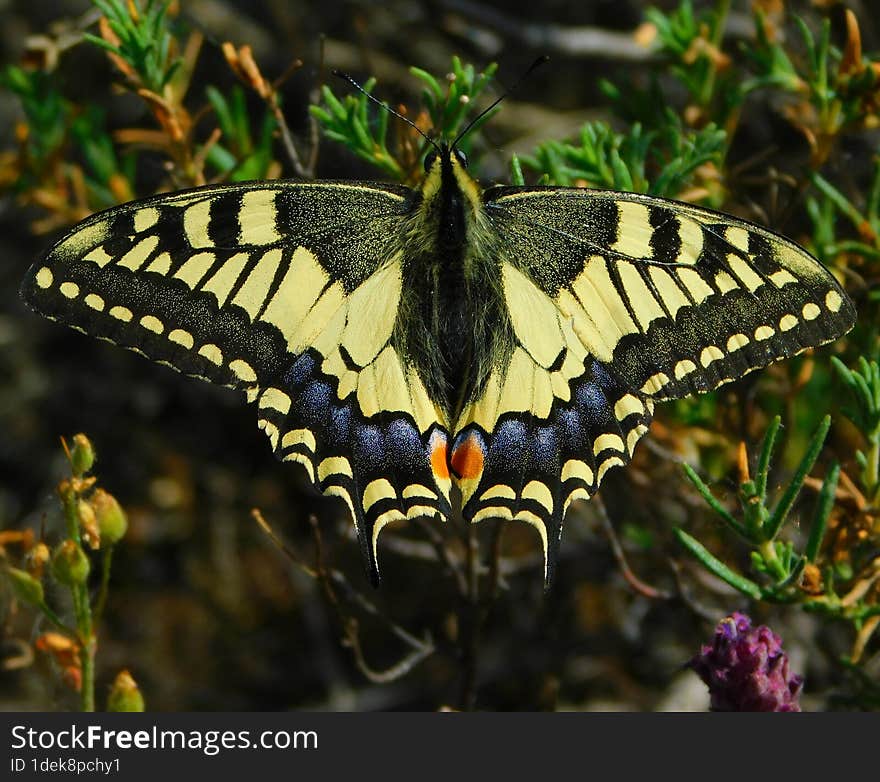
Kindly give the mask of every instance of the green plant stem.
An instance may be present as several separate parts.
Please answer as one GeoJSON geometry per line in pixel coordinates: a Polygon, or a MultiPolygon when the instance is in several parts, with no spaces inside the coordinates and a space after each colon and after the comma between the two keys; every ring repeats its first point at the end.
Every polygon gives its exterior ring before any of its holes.
{"type": "Polygon", "coordinates": [[[109,589],[109,584],[113,552],[113,546],[107,546],[103,551],[101,566],[101,581],[99,591],[92,614],[93,616],[93,623],[96,627],[100,622],[105,607],[109,589]]]}
{"type": "MultiPolygon", "coordinates": [[[[705,108],[709,106],[714,94],[717,74],[717,68],[712,58],[707,56],[708,66],[707,75],[701,86],[699,97],[700,105],[705,108]]],[[[716,23],[712,32],[711,45],[720,50],[723,40],[723,34],[731,4],[730,0],[719,0],[717,12],[716,23]]]]}
{"type": "Polygon", "coordinates": [[[94,663],[96,647],[96,642],[94,637],[90,635],[86,641],[82,643],[80,648],[81,680],[81,711],[89,713],[95,711],[95,707],[94,692],[95,688],[94,675],[94,663]]]}
{"type": "Polygon", "coordinates": [[[39,605],[39,609],[47,620],[60,631],[67,635],[76,636],[76,630],[65,624],[61,619],[51,608],[47,603],[44,602],[39,605]]]}
{"type": "Polygon", "coordinates": [[[876,505],[880,491],[880,436],[871,436],[869,439],[869,445],[864,476],[865,487],[868,498],[871,505],[876,505]]]}
{"type": "MultiPolygon", "coordinates": [[[[77,631],[81,673],[80,703],[82,712],[93,712],[95,708],[94,689],[94,667],[96,644],[93,631],[93,623],[87,583],[70,585],[77,631]]],[[[77,504],[78,495],[72,482],[65,482],[60,491],[69,537],[81,546],[81,540],[76,502],[77,504]]]]}

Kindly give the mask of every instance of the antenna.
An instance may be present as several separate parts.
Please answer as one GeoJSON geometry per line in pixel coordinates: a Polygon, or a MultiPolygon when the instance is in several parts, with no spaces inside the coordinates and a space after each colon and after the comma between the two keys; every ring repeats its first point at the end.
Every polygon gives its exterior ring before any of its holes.
{"type": "Polygon", "coordinates": [[[516,90],[525,79],[535,70],[542,65],[549,61],[549,56],[543,55],[533,62],[529,67],[517,80],[510,88],[505,90],[502,94],[485,109],[478,114],[456,137],[450,147],[455,148],[459,141],[484,117],[503,100],[516,90]]]}
{"type": "Polygon", "coordinates": [[[388,112],[403,121],[414,129],[439,152],[439,145],[421,130],[414,122],[368,92],[350,75],[342,71],[334,69],[332,71],[333,75],[341,78],[347,81],[360,92],[365,95],[368,99],[388,112]]]}

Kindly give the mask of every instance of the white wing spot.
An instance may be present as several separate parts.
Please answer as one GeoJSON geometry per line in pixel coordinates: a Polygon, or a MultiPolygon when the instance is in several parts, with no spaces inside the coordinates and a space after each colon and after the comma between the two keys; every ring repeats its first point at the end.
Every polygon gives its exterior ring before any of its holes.
{"type": "Polygon", "coordinates": [[[633,258],[650,258],[654,255],[650,242],[654,234],[654,229],[650,223],[651,210],[643,204],[633,201],[618,201],[619,218],[617,226],[618,236],[610,249],[633,258]]]}
{"type": "Polygon", "coordinates": [[[261,420],[259,422],[259,426],[265,433],[269,439],[274,452],[277,448],[280,433],[276,425],[269,421],[261,420]]]}
{"type": "Polygon", "coordinates": [[[522,498],[533,500],[545,508],[548,513],[552,513],[554,505],[553,497],[548,487],[544,483],[534,480],[528,483],[522,490],[522,498]]]}
{"type": "Polygon", "coordinates": [[[764,283],[763,279],[754,270],[748,263],[739,257],[731,254],[727,256],[727,263],[731,270],[748,289],[750,291],[754,291],[761,287],[764,283]]]}
{"type": "Polygon", "coordinates": [[[244,193],[238,217],[240,227],[239,242],[244,245],[265,245],[277,242],[283,239],[276,229],[276,198],[279,191],[275,189],[265,188],[259,188],[244,193]]]}
{"type": "Polygon", "coordinates": [[[627,436],[627,447],[629,452],[633,453],[635,446],[644,434],[648,431],[648,426],[641,424],[631,430],[627,436]]]}
{"type": "Polygon", "coordinates": [[[175,329],[168,334],[168,339],[182,346],[187,349],[192,349],[194,345],[194,337],[188,332],[181,329],[175,329]]]}
{"type": "Polygon", "coordinates": [[[108,253],[100,245],[92,250],[84,256],[83,260],[95,263],[97,265],[102,268],[113,260],[112,256],[108,253]]]}
{"type": "Polygon", "coordinates": [[[725,239],[732,245],[742,252],[748,252],[749,240],[749,232],[745,229],[736,225],[728,225],[725,230],[725,239]]]}
{"type": "Polygon", "coordinates": [[[772,327],[766,325],[762,325],[755,330],[754,337],[756,341],[762,341],[770,338],[774,335],[775,331],[772,327]]]}
{"type": "Polygon", "coordinates": [[[195,289],[198,284],[212,267],[216,260],[216,255],[212,252],[200,252],[189,257],[174,275],[174,278],[180,279],[187,284],[190,288],[195,289]]]}
{"type": "Polygon", "coordinates": [[[748,345],[750,341],[748,337],[745,334],[739,333],[733,335],[728,339],[726,347],[728,352],[734,352],[748,345]]]}
{"type": "Polygon", "coordinates": [[[105,307],[105,302],[103,298],[96,294],[90,293],[83,299],[86,305],[98,311],[103,311],[105,307]]]}
{"type": "Polygon", "coordinates": [[[703,349],[700,356],[700,363],[703,367],[707,367],[713,362],[724,358],[724,353],[716,346],[712,345],[703,349]]]}
{"type": "Polygon", "coordinates": [[[118,265],[136,271],[145,263],[147,259],[154,251],[159,244],[159,235],[152,235],[142,240],[136,244],[118,261],[118,265]]]}
{"type": "Polygon", "coordinates": [[[316,441],[313,433],[308,429],[289,430],[283,437],[281,443],[283,448],[289,448],[301,444],[305,445],[310,451],[314,453],[316,446],[316,441]]]}
{"type": "MultiPolygon", "coordinates": [[[[437,501],[439,498],[436,492],[426,486],[419,484],[410,484],[403,489],[401,496],[404,499],[408,499],[418,497],[437,501]]],[[[436,512],[436,509],[432,508],[429,510],[432,514],[436,512]]]]}
{"type": "Polygon", "coordinates": [[[681,214],[679,218],[679,228],[678,232],[681,245],[680,255],[676,258],[676,263],[692,265],[696,264],[703,249],[705,239],[702,226],[699,222],[681,214]]]}
{"type": "Polygon", "coordinates": [[[805,320],[813,320],[819,317],[821,310],[814,302],[809,302],[802,308],[802,315],[805,320]]]}
{"type": "Polygon", "coordinates": [[[833,314],[840,310],[843,303],[842,297],[835,291],[831,290],[826,294],[825,301],[826,306],[833,314]]]}
{"type": "Polygon", "coordinates": [[[183,225],[187,240],[192,248],[208,247],[212,245],[208,232],[212,200],[206,198],[184,209],[183,225]]]}
{"type": "Polygon", "coordinates": [[[664,373],[660,372],[653,375],[646,381],[640,389],[642,393],[651,394],[661,391],[664,386],[669,383],[669,377],[664,373]]]}
{"type": "Polygon", "coordinates": [[[45,289],[49,288],[53,284],[54,278],[52,272],[49,268],[45,266],[38,270],[35,276],[35,280],[38,287],[45,289]]]}
{"type": "Polygon", "coordinates": [[[510,486],[503,484],[496,484],[485,491],[480,498],[480,502],[484,502],[493,499],[501,499],[516,500],[516,493],[510,486]]]}
{"type": "Polygon", "coordinates": [[[561,479],[563,483],[572,477],[581,479],[588,485],[592,485],[594,476],[591,467],[582,461],[575,459],[569,459],[564,465],[561,474],[561,479]]]}
{"type": "Polygon", "coordinates": [[[386,478],[378,478],[369,483],[363,492],[362,505],[364,512],[368,511],[370,507],[381,500],[389,498],[395,500],[397,496],[392,484],[386,478]]]}
{"type": "Polygon", "coordinates": [[[118,305],[110,308],[109,314],[113,317],[124,322],[130,322],[133,317],[132,311],[126,307],[118,305]]]}
{"type": "Polygon", "coordinates": [[[159,273],[157,274],[167,275],[171,268],[171,258],[168,252],[163,252],[154,258],[147,267],[145,271],[159,273]]]}
{"type": "Polygon", "coordinates": [[[336,456],[323,459],[318,466],[317,473],[317,477],[321,482],[331,475],[344,475],[349,477],[353,477],[353,473],[351,465],[348,459],[342,456],[336,456]]]}
{"type": "Polygon", "coordinates": [[[140,325],[152,332],[160,335],[164,330],[164,325],[159,319],[151,315],[145,315],[140,320],[140,325]]]}
{"type": "Polygon", "coordinates": [[[642,414],[646,411],[640,399],[632,394],[627,394],[616,402],[614,409],[614,413],[616,418],[621,421],[625,419],[628,415],[635,413],[642,414]]]}
{"type": "Polygon", "coordinates": [[[790,314],[786,314],[780,319],[779,326],[780,331],[788,331],[794,328],[799,324],[797,318],[790,314]]]}
{"type": "Polygon", "coordinates": [[[291,406],[291,398],[284,392],[276,388],[267,388],[261,395],[259,401],[259,407],[261,410],[267,408],[274,409],[285,416],[289,411],[291,406]]]}
{"type": "Polygon", "coordinates": [[[675,379],[680,380],[697,369],[697,368],[693,361],[687,359],[683,359],[677,363],[674,369],[675,379]]]}
{"type": "Polygon", "coordinates": [[[223,356],[222,352],[218,346],[210,343],[202,346],[198,351],[198,355],[200,355],[218,366],[222,365],[223,360],[223,356]]]}
{"type": "Polygon", "coordinates": [[[78,296],[80,291],[79,287],[75,282],[67,281],[60,285],[60,291],[66,298],[73,299],[78,296]]]}
{"type": "Polygon", "coordinates": [[[245,382],[252,382],[256,380],[257,376],[252,366],[242,359],[235,359],[229,363],[229,367],[236,376],[241,380],[245,382]]]}
{"type": "Polygon", "coordinates": [[[624,466],[625,463],[621,457],[613,456],[604,461],[599,467],[597,473],[597,484],[601,482],[607,470],[615,466],[624,466]]]}

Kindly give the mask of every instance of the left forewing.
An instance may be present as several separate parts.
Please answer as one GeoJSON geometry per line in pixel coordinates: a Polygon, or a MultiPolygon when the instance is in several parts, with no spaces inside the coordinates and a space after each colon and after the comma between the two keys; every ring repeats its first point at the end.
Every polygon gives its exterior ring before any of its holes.
{"type": "Polygon", "coordinates": [[[266,182],[201,188],[130,203],[93,216],[77,226],[32,267],[21,288],[26,301],[41,314],[138,352],[187,374],[242,390],[258,406],[259,423],[279,458],[301,462],[318,491],[341,497],[350,508],[373,580],[377,580],[376,543],[380,529],[390,521],[447,513],[446,425],[441,412],[429,401],[420,377],[404,364],[392,337],[401,294],[400,227],[407,191],[368,183],[320,183],[266,182]]]}

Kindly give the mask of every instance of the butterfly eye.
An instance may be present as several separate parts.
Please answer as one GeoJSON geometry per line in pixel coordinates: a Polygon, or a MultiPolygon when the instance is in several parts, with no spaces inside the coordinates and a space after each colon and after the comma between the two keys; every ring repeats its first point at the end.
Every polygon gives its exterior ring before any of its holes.
{"type": "Polygon", "coordinates": [[[438,154],[436,150],[433,150],[427,154],[424,161],[424,166],[425,172],[429,172],[437,158],[438,154]]]}
{"type": "Polygon", "coordinates": [[[455,154],[459,162],[463,168],[468,168],[468,159],[466,155],[463,151],[456,149],[455,154]]]}

